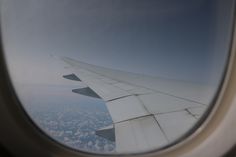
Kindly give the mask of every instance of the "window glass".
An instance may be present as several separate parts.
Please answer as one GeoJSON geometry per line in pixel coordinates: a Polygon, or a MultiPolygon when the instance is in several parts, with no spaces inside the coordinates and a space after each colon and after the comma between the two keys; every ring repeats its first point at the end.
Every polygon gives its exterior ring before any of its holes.
{"type": "Polygon", "coordinates": [[[137,153],[159,149],[183,138],[198,121],[210,105],[215,96],[221,82],[227,62],[232,30],[233,8],[234,0],[150,0],[146,1],[140,0],[20,0],[0,0],[1,14],[1,27],[3,44],[7,65],[15,91],[23,107],[36,125],[52,139],[68,147],[83,151],[99,153],[137,153]]]}

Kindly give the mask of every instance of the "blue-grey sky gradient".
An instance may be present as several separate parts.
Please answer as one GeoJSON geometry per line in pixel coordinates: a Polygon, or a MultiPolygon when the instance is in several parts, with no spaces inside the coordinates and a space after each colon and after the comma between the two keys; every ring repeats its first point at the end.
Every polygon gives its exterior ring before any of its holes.
{"type": "MultiPolygon", "coordinates": [[[[82,82],[65,79],[61,76],[72,73],[69,68],[65,68],[66,64],[59,58],[63,56],[68,57],[84,62],[109,68],[170,79],[174,79],[203,84],[209,86],[217,87],[222,76],[229,49],[233,11],[233,0],[0,0],[0,20],[3,43],[8,68],[17,94],[27,112],[39,127],[55,139],[69,146],[78,149],[93,151],[113,150],[116,144],[105,140],[95,135],[95,131],[113,123],[104,101],[74,93],[71,90],[88,86],[82,82]]],[[[136,101],[126,99],[132,103],[136,101]]]]}
{"type": "Polygon", "coordinates": [[[228,50],[230,38],[230,30],[232,11],[230,7],[232,0],[196,0],[128,0],[29,0],[1,0],[2,12],[2,24],[4,41],[7,59],[11,70],[14,76],[21,82],[47,82],[45,75],[51,76],[54,71],[51,58],[52,54],[59,57],[64,56],[70,57],[84,62],[116,69],[156,76],[190,81],[199,82],[210,82],[213,80],[218,80],[223,69],[228,50]]]}

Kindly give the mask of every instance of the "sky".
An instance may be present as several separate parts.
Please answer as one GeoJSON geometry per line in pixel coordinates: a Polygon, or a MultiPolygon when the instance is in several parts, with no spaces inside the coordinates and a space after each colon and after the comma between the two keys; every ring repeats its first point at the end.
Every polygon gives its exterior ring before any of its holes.
{"type": "Polygon", "coordinates": [[[85,87],[81,82],[64,79],[62,76],[71,73],[66,64],[59,58],[63,56],[68,57],[84,62],[113,69],[159,77],[206,84],[213,84],[217,86],[222,76],[228,54],[231,34],[233,0],[0,0],[0,23],[4,50],[8,68],[17,93],[24,106],[35,121],[35,118],[31,109],[35,108],[36,111],[46,109],[46,112],[51,110],[58,109],[58,105],[66,105],[70,109],[79,108],[84,105],[92,110],[99,109],[108,113],[105,103],[101,100],[96,100],[70,92],[74,89],[85,87]]]}
{"type": "Polygon", "coordinates": [[[232,0],[147,0],[77,0],[3,0],[0,2],[1,10],[1,18],[4,47],[10,73],[14,81],[23,83],[54,84],[62,82],[62,78],[57,78],[69,72],[63,67],[66,65],[57,58],[63,56],[70,57],[87,63],[125,71],[138,73],[160,77],[203,83],[216,82],[220,79],[227,55],[231,32],[232,0]]]}

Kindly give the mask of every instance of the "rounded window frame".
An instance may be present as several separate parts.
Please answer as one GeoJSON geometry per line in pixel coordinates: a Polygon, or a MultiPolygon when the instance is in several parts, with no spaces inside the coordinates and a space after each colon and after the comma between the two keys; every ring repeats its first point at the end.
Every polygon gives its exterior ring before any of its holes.
{"type": "MultiPolygon", "coordinates": [[[[54,140],[47,135],[40,129],[36,126],[23,108],[16,94],[8,73],[7,68],[4,57],[4,51],[3,44],[1,39],[0,48],[0,72],[2,76],[0,79],[0,102],[6,110],[8,115],[13,122],[14,128],[22,132],[23,136],[18,138],[20,139],[26,137],[29,144],[33,143],[32,147],[40,147],[48,156],[52,155],[63,156],[78,156],[82,157],[99,156],[153,156],[166,157],[177,156],[175,155],[181,156],[195,149],[208,139],[205,137],[209,137],[214,131],[213,127],[216,129],[222,125],[222,121],[227,117],[227,115],[235,102],[232,100],[236,99],[236,16],[234,13],[234,18],[231,43],[230,46],[230,51],[228,59],[228,63],[226,66],[223,79],[214,100],[208,109],[201,118],[195,126],[190,130],[182,137],[175,141],[159,149],[154,150],[141,153],[127,154],[103,154],[91,153],[73,149],[58,142],[54,140]]],[[[36,155],[42,156],[37,150],[35,156],[36,155]]],[[[17,150],[16,154],[17,153],[21,150],[17,150]]],[[[13,148],[7,148],[11,150],[13,148]]],[[[234,11],[236,10],[234,6],[234,11]]],[[[33,149],[38,150],[36,148],[33,149]]]]}

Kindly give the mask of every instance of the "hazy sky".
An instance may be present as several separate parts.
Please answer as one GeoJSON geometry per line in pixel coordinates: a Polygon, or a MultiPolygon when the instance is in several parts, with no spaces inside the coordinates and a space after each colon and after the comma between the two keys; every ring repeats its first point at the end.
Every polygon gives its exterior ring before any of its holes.
{"type": "MultiPolygon", "coordinates": [[[[58,58],[63,56],[70,57],[87,63],[125,71],[161,77],[201,83],[217,83],[221,76],[229,47],[230,35],[231,31],[232,5],[233,0],[0,0],[0,9],[1,17],[0,22],[3,35],[3,44],[10,74],[14,82],[16,91],[22,103],[28,112],[36,122],[34,112],[54,113],[60,109],[64,112],[68,110],[75,112],[78,110],[83,111],[89,110],[92,115],[97,115],[98,111],[102,111],[107,117],[110,124],[111,118],[103,101],[73,93],[70,90],[85,87],[85,84],[78,82],[64,79],[62,76],[70,73],[69,69],[63,67],[67,65],[58,58]]],[[[92,124],[91,121],[87,124],[92,124]]]]}
{"type": "Polygon", "coordinates": [[[12,75],[20,82],[47,83],[55,83],[54,81],[58,76],[67,71],[57,69],[63,69],[63,62],[55,64],[56,57],[51,56],[67,56],[85,62],[106,67],[144,74],[183,80],[202,82],[206,82],[210,80],[219,78],[228,49],[232,0],[120,0],[9,0],[0,1],[2,9],[2,27],[6,54],[12,75]]]}

